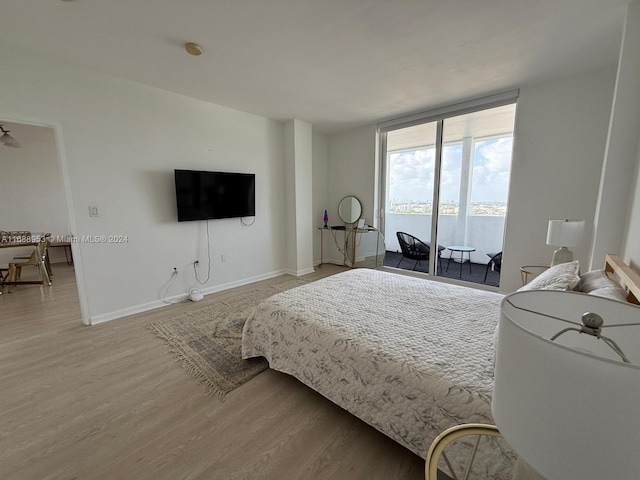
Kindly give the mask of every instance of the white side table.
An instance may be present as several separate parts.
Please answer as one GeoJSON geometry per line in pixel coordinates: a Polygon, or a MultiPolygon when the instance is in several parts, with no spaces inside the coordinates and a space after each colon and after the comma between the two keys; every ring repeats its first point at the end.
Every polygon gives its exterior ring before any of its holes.
{"type": "Polygon", "coordinates": [[[472,273],[470,257],[470,253],[476,250],[474,247],[466,246],[446,246],[451,252],[448,263],[447,262],[447,267],[446,271],[448,272],[449,267],[450,263],[454,256],[454,252],[460,252],[460,273],[459,275],[462,279],[462,266],[465,261],[464,254],[467,253],[468,259],[469,264],[470,274],[472,273]]]}

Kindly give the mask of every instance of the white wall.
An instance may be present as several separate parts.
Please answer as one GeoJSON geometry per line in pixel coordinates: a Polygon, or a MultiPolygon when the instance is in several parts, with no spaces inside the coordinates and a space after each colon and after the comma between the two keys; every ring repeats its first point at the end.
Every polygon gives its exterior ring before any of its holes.
{"type": "Polygon", "coordinates": [[[216,290],[281,273],[284,263],[284,216],[283,129],[281,123],[56,62],[23,51],[0,51],[0,118],[29,120],[60,125],[73,207],[71,227],[76,235],[126,235],[129,242],[120,244],[77,244],[75,253],[85,280],[80,286],[84,312],[96,322],[157,306],[175,265],[180,273],[168,294],[179,294],[196,284],[190,263],[195,259],[201,260],[200,279],[206,277],[207,252],[205,222],[176,222],[173,168],[251,172],[256,174],[256,217],[253,226],[243,226],[238,219],[209,221],[212,258],[211,278],[202,289],[216,290]],[[99,218],[88,218],[88,205],[97,205],[101,213],[99,218]],[[220,254],[225,254],[228,262],[220,263],[220,254]]]}
{"type": "Polygon", "coordinates": [[[287,234],[287,255],[286,272],[295,275],[302,275],[313,272],[313,177],[312,125],[296,118],[284,124],[286,196],[287,222],[286,228],[287,234]]]}
{"type": "Polygon", "coordinates": [[[376,129],[375,124],[335,134],[329,137],[329,199],[330,203],[329,220],[330,225],[340,224],[337,207],[341,199],[348,195],[355,195],[363,205],[362,217],[366,218],[368,224],[373,224],[374,206],[375,161],[375,151],[376,129]]]}
{"type": "MultiPolygon", "coordinates": [[[[32,138],[20,138],[21,148],[0,148],[0,190],[2,198],[0,205],[0,230],[20,230],[43,233],[48,232],[55,236],[66,236],[69,232],[69,227],[54,131],[50,129],[50,133],[37,135],[32,138]]],[[[52,263],[65,261],[64,251],[60,249],[51,249],[49,253],[52,263]]],[[[14,251],[0,252],[0,258],[10,257],[6,260],[0,260],[0,263],[7,263],[8,259],[13,258],[14,251]]],[[[44,127],[26,127],[40,130],[44,127]]]]}
{"type": "Polygon", "coordinates": [[[571,249],[584,270],[588,270],[594,218],[615,80],[615,68],[597,71],[521,88],[517,107],[512,172],[501,281],[501,289],[512,291],[521,285],[519,265],[548,265],[555,247],[545,245],[548,219],[586,219],[585,244],[571,249]]]}
{"type": "Polygon", "coordinates": [[[295,197],[296,193],[295,184],[295,126],[293,120],[284,123],[283,128],[283,140],[285,191],[285,236],[284,240],[285,246],[285,270],[290,271],[295,269],[297,258],[296,218],[295,197]]]}
{"type": "Polygon", "coordinates": [[[312,225],[313,229],[313,262],[315,266],[320,263],[321,256],[320,247],[320,236],[323,232],[318,232],[318,228],[324,225],[323,220],[324,210],[330,208],[329,204],[328,161],[328,136],[313,129],[312,136],[312,145],[313,163],[312,167],[313,187],[312,225]]]}
{"type": "MultiPolygon", "coordinates": [[[[339,225],[343,224],[338,215],[338,205],[341,199],[349,195],[353,195],[359,199],[363,207],[361,217],[365,218],[368,225],[374,225],[374,186],[376,179],[376,125],[369,125],[329,136],[328,198],[329,206],[328,211],[329,225],[339,225]]],[[[342,263],[343,255],[336,249],[335,242],[341,245],[344,240],[342,231],[335,233],[336,238],[330,233],[324,232],[325,257],[334,262],[342,263]]],[[[364,235],[359,239],[360,243],[357,252],[358,258],[376,253],[376,235],[364,235]]]]}

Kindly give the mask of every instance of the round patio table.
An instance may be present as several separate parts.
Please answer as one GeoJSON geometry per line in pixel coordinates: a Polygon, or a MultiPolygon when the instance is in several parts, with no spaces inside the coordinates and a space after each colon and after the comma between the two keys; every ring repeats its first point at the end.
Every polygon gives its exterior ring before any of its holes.
{"type": "Polygon", "coordinates": [[[465,261],[464,256],[465,252],[467,254],[467,258],[469,265],[470,275],[472,272],[470,258],[470,253],[476,250],[474,247],[466,246],[461,246],[455,245],[457,246],[446,246],[451,252],[447,266],[447,271],[448,273],[450,263],[453,258],[454,260],[454,253],[459,251],[460,255],[460,278],[462,278],[462,266],[465,261]]]}

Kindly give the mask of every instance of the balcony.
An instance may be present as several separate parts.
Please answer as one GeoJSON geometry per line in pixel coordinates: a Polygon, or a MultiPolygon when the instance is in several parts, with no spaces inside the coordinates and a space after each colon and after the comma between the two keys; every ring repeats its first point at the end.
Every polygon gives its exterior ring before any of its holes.
{"type": "MultiPolygon", "coordinates": [[[[466,216],[439,214],[439,233],[438,244],[445,247],[455,245],[466,245],[476,249],[470,253],[470,266],[467,262],[460,268],[458,252],[454,256],[449,265],[450,250],[446,249],[441,252],[442,270],[438,269],[438,275],[465,281],[492,286],[499,286],[500,273],[490,268],[485,280],[490,255],[502,251],[505,217],[494,215],[470,215],[466,216]]],[[[396,235],[398,231],[405,232],[415,236],[426,242],[430,241],[432,215],[413,213],[407,214],[387,213],[385,219],[385,244],[386,252],[384,265],[389,267],[413,270],[416,262],[408,259],[402,260],[401,251],[396,235]]],[[[427,273],[429,268],[426,262],[420,262],[415,271],[427,273]]]]}

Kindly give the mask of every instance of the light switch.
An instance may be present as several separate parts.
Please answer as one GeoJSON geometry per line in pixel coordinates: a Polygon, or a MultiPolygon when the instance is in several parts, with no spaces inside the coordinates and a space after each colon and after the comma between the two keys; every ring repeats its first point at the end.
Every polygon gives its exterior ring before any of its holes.
{"type": "Polygon", "coordinates": [[[89,213],[90,217],[99,217],[99,211],[97,206],[89,206],[89,213]]]}

